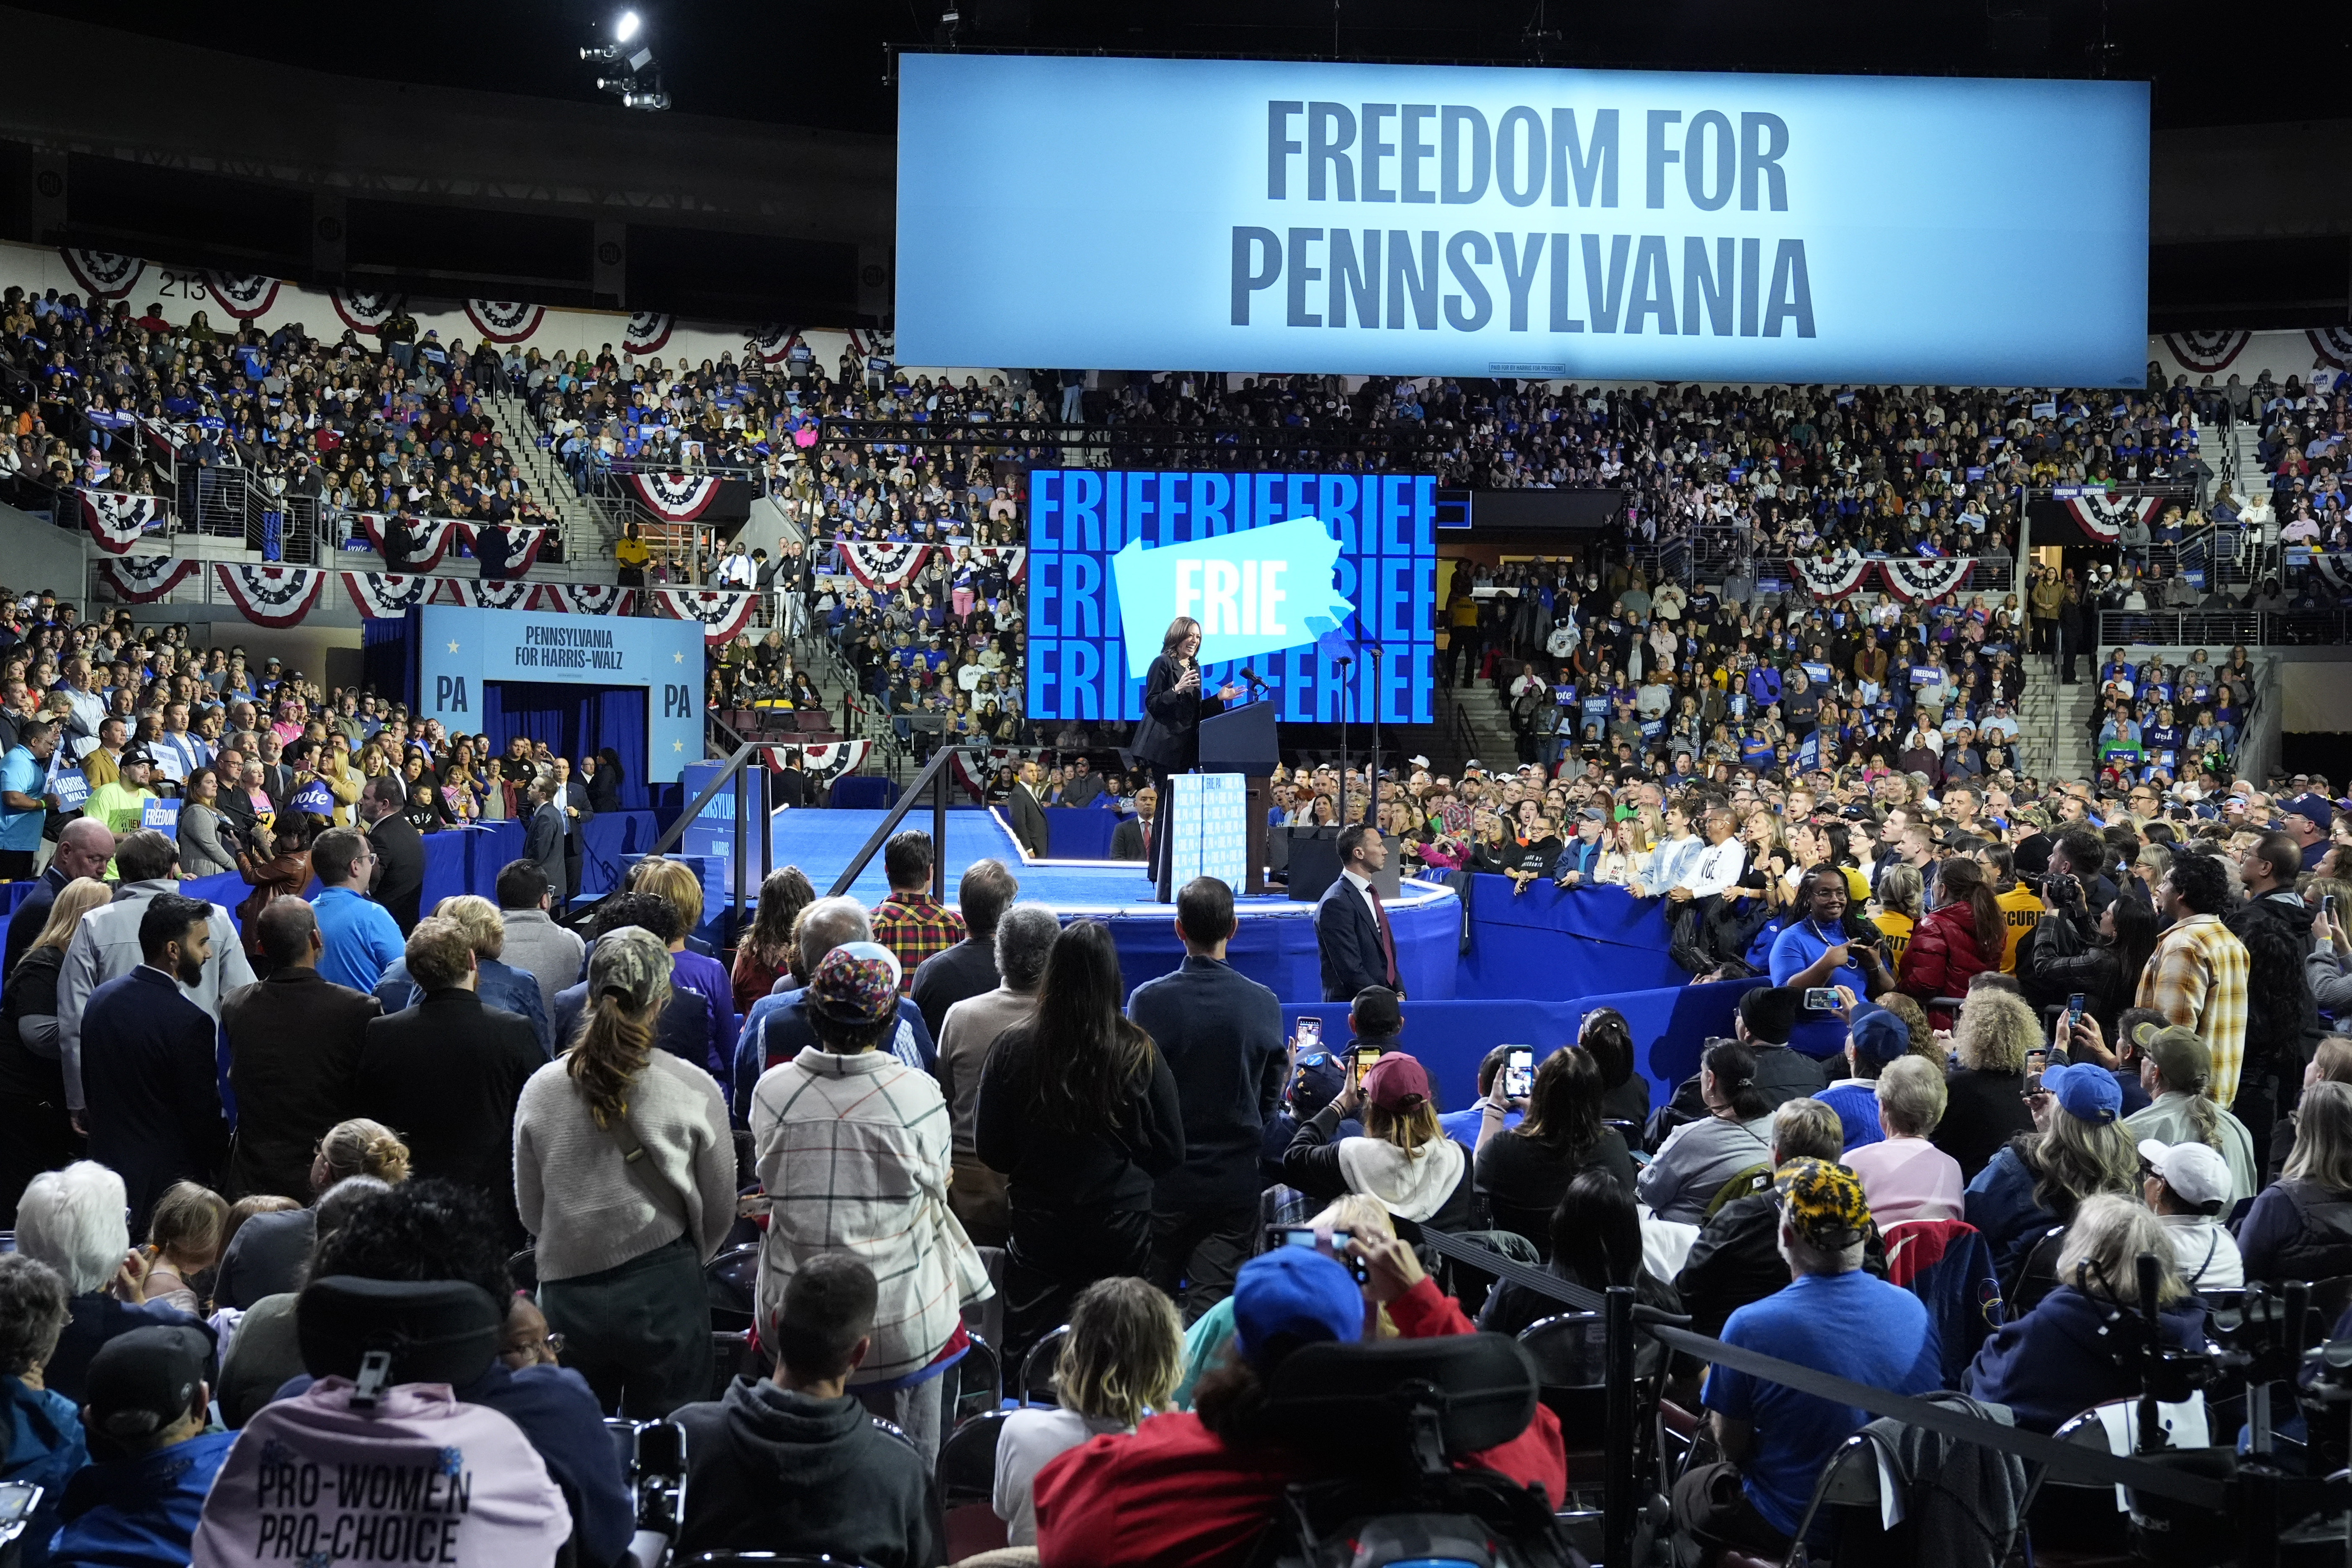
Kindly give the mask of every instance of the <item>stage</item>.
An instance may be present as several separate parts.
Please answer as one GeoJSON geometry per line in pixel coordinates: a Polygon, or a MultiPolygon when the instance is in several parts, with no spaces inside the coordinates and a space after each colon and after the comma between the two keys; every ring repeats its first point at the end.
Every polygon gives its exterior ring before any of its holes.
{"type": "MultiPolygon", "coordinates": [[[[1127,988],[1172,970],[1182,956],[1171,906],[1158,904],[1139,862],[1029,860],[996,811],[962,808],[949,810],[943,856],[950,904],[962,870],[975,860],[995,857],[1015,872],[1022,899],[1048,903],[1065,919],[1094,918],[1108,924],[1118,943],[1127,988]]],[[[1228,949],[1229,962],[1291,1004],[1319,1003],[1321,993],[1312,905],[1276,896],[1237,899],[1240,930],[1228,949]]],[[[1409,881],[1389,904],[1400,970],[1409,996],[1422,1000],[1451,999],[1454,995],[1462,904],[1453,891],[1409,881]]],[[[772,842],[776,865],[797,864],[822,894],[887,814],[884,810],[783,810],[773,816],[772,842]]],[[[849,891],[870,908],[888,891],[878,851],[849,891]]],[[[901,826],[930,831],[929,810],[909,810],[901,826]]]]}

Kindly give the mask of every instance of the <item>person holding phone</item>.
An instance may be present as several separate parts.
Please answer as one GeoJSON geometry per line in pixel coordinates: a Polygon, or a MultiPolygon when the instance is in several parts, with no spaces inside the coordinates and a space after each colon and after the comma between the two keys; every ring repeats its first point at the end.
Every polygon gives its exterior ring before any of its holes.
{"type": "Polygon", "coordinates": [[[1450,1231],[1467,1228],[1472,1217],[1469,1162],[1461,1146],[1440,1130],[1426,1072],[1412,1056],[1400,1051],[1385,1054],[1297,1132],[1283,1160],[1284,1182],[1312,1197],[1333,1199],[1356,1191],[1379,1198],[1392,1214],[1450,1231]],[[1340,1119],[1361,1112],[1365,1135],[1343,1140],[1336,1136],[1340,1119]]]}
{"type": "Polygon", "coordinates": [[[1601,1064],[1591,1052],[1568,1046],[1547,1056],[1520,1101],[1527,1112],[1518,1128],[1504,1131],[1498,1094],[1482,1103],[1483,1122],[1473,1169],[1474,1190],[1486,1194],[1496,1227],[1522,1235],[1543,1254],[1550,1246],[1550,1215],[1577,1175],[1587,1168],[1602,1168],[1619,1180],[1629,1196],[1633,1190],[1634,1170],[1622,1134],[1604,1124],[1601,1113],[1605,1089],[1601,1064]]]}
{"type": "Polygon", "coordinates": [[[1851,896],[1846,878],[1841,869],[1824,862],[1806,871],[1798,886],[1798,914],[1775,939],[1769,960],[1773,985],[1801,989],[1841,985],[1858,997],[1874,998],[1897,988],[1895,977],[1887,962],[1881,938],[1874,926],[1848,914],[1851,896]]]}

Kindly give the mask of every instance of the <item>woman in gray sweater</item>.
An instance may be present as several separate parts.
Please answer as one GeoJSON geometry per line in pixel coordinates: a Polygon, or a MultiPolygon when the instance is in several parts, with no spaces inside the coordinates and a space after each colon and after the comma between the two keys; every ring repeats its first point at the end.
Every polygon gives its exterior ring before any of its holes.
{"type": "Polygon", "coordinates": [[[1770,1159],[1771,1103],[1757,1084],[1756,1055],[1745,1044],[1718,1039],[1706,1049],[1702,1061],[1701,1088],[1708,1116],[1675,1128],[1637,1178],[1638,1196],[1656,1218],[1696,1226],[1705,1223],[1712,1198],[1733,1176],[1770,1159]]]}
{"type": "Polygon", "coordinates": [[[182,874],[187,880],[237,872],[236,852],[223,837],[224,821],[217,805],[220,786],[215,771],[208,766],[201,768],[188,779],[177,827],[182,874]]]}
{"type": "Polygon", "coordinates": [[[658,936],[627,925],[604,936],[590,960],[585,1020],[571,1048],[528,1080],[518,1104],[515,1136],[516,1194],[522,1224],[535,1238],[540,1304],[551,1330],[564,1335],[564,1363],[583,1374],[604,1407],[634,1419],[657,1418],[709,1393],[713,1357],[702,1267],[721,1244],[736,1218],[735,1156],[723,1099],[715,1082],[699,1067],[653,1047],[656,1022],[670,997],[671,956],[658,936]]]}

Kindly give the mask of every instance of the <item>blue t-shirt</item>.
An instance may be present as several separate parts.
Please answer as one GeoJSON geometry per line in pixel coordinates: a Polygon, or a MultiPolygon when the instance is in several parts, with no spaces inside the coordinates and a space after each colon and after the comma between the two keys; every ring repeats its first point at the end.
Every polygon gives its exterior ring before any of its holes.
{"type": "Polygon", "coordinates": [[[373,993],[387,967],[404,956],[404,942],[390,912],[348,886],[323,888],[310,902],[324,949],[316,968],[321,978],[365,993],[373,993]]]}
{"type": "MultiPolygon", "coordinates": [[[[15,791],[39,800],[45,788],[47,766],[20,745],[0,758],[0,790],[15,791]]],[[[21,811],[11,811],[0,806],[0,851],[28,852],[38,850],[47,810],[41,806],[21,811]]]]}
{"type": "MultiPolygon", "coordinates": [[[[1793,977],[1810,967],[1843,934],[1838,927],[1818,928],[1814,921],[1806,918],[1784,928],[1775,939],[1769,955],[1769,971],[1774,986],[1788,986],[1793,977]]],[[[1860,967],[1850,959],[1848,963],[1836,968],[1821,985],[1845,985],[1857,998],[1868,995],[1860,967]]]]}
{"type": "MultiPolygon", "coordinates": [[[[1781,1291],[1732,1312],[1720,1335],[1725,1343],[1900,1394],[1920,1396],[1941,1386],[1938,1340],[1922,1302],[1910,1292],[1858,1270],[1839,1275],[1801,1275],[1781,1291]]],[[[1754,1451],[1744,1469],[1743,1490],[1760,1515],[1782,1534],[1794,1535],[1819,1474],[1837,1446],[1873,1419],[1868,1412],[1786,1388],[1728,1367],[1712,1368],[1703,1392],[1706,1407],[1754,1426],[1754,1451]]]]}

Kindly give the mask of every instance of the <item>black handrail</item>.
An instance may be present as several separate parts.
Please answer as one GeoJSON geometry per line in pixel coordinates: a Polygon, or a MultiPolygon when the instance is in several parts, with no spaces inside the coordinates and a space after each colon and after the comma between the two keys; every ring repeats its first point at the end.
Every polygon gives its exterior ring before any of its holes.
{"type": "Polygon", "coordinates": [[[917,776],[829,889],[826,897],[841,896],[848,891],[878,849],[885,844],[927,787],[931,788],[933,818],[932,894],[935,898],[945,898],[945,831],[949,781],[946,772],[950,761],[967,748],[949,744],[941,747],[917,776]]]}

